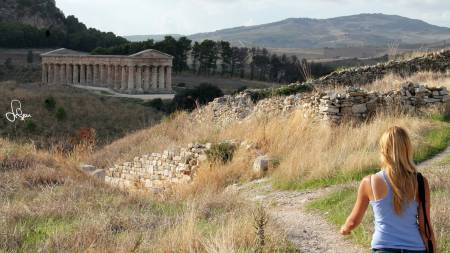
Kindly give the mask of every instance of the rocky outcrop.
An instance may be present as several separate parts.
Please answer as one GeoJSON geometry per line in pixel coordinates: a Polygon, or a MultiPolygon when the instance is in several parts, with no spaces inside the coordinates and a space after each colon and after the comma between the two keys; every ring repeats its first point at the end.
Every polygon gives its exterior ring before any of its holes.
{"type": "Polygon", "coordinates": [[[54,0],[42,0],[38,1],[32,0],[24,0],[20,1],[14,0],[3,0],[0,5],[0,22],[17,23],[26,24],[37,28],[44,29],[42,28],[63,31],[64,29],[64,14],[57,8],[54,0]]]}
{"type": "Polygon", "coordinates": [[[310,82],[313,86],[323,88],[350,86],[359,86],[368,84],[382,78],[386,75],[392,73],[407,76],[422,71],[444,72],[450,69],[450,50],[442,50],[439,52],[435,52],[427,54],[423,56],[414,58],[409,60],[399,61],[392,61],[385,63],[380,63],[376,65],[348,69],[341,71],[337,71],[316,80],[310,82]]]}

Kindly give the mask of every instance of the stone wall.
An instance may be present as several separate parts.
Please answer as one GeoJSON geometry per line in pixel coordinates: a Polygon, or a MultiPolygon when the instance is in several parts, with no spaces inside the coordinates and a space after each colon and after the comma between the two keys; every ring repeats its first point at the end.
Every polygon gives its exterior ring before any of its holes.
{"type": "Polygon", "coordinates": [[[411,112],[417,111],[424,107],[436,105],[440,105],[450,99],[446,87],[429,87],[419,84],[407,83],[400,89],[383,93],[377,92],[369,92],[357,87],[348,87],[346,91],[342,93],[333,92],[303,93],[282,97],[272,97],[260,100],[254,103],[248,93],[243,92],[236,96],[227,96],[216,99],[206,106],[201,108],[193,113],[193,118],[201,122],[214,122],[222,126],[254,117],[263,115],[267,116],[285,114],[295,109],[303,109],[314,117],[333,123],[340,123],[342,119],[354,120],[364,120],[371,116],[378,111],[383,110],[391,111],[396,110],[411,112]]]}
{"type": "Polygon", "coordinates": [[[206,151],[211,148],[211,144],[191,144],[186,147],[168,150],[161,153],[156,153],[146,154],[139,157],[135,157],[133,162],[127,162],[116,165],[106,171],[105,182],[113,186],[123,189],[147,190],[151,192],[158,192],[168,188],[173,184],[189,183],[192,179],[192,177],[198,167],[200,162],[206,160],[206,151]]]}
{"type": "Polygon", "coordinates": [[[375,65],[348,69],[341,71],[337,71],[311,82],[315,87],[325,88],[341,86],[358,86],[370,83],[378,79],[383,78],[386,74],[393,73],[405,76],[421,71],[444,72],[450,70],[450,50],[440,50],[442,51],[427,54],[423,56],[403,61],[392,61],[375,65]]]}
{"type": "Polygon", "coordinates": [[[356,121],[365,120],[379,111],[390,111],[399,110],[405,112],[410,112],[414,113],[424,107],[437,106],[441,105],[450,99],[448,90],[444,87],[429,87],[419,84],[408,83],[398,90],[395,90],[384,93],[376,92],[368,92],[362,89],[354,87],[349,88],[343,93],[319,93],[306,99],[303,104],[303,107],[317,117],[323,120],[334,123],[340,123],[344,119],[356,121]]]}

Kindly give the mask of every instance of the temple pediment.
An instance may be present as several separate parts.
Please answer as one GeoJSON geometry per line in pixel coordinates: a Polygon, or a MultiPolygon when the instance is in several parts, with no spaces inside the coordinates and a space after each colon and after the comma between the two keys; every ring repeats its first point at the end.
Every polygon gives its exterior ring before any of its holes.
{"type": "Polygon", "coordinates": [[[171,59],[174,57],[170,55],[153,49],[147,49],[149,50],[145,50],[129,56],[131,57],[135,57],[150,58],[156,58],[171,59]]]}

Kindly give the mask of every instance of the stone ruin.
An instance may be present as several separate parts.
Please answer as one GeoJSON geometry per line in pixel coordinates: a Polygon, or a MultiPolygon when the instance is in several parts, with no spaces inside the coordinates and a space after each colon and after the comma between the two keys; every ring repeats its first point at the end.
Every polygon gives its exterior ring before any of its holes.
{"type": "Polygon", "coordinates": [[[301,93],[284,97],[279,96],[267,98],[254,103],[249,94],[244,92],[234,96],[227,96],[216,99],[206,106],[201,108],[193,113],[193,118],[201,122],[214,122],[222,126],[232,123],[248,119],[260,115],[264,115],[268,116],[272,115],[285,114],[296,109],[303,109],[311,116],[333,124],[340,123],[344,118],[350,120],[359,121],[367,119],[378,111],[383,110],[391,111],[395,110],[399,110],[407,112],[416,112],[425,107],[440,105],[449,100],[448,90],[444,87],[430,87],[420,84],[407,83],[402,88],[384,93],[376,92],[369,92],[363,89],[356,87],[348,87],[345,92],[341,93],[333,92],[318,92],[314,94],[301,93]]]}
{"type": "Polygon", "coordinates": [[[190,144],[186,147],[182,148],[165,150],[161,153],[156,153],[146,154],[139,157],[135,157],[132,162],[125,162],[121,164],[117,164],[113,167],[106,170],[105,182],[113,186],[123,189],[131,189],[140,190],[144,189],[156,193],[169,187],[173,184],[178,184],[189,183],[192,179],[193,175],[201,162],[207,160],[206,151],[211,148],[211,143],[204,144],[190,144]]]}
{"type": "Polygon", "coordinates": [[[388,111],[399,110],[405,112],[414,113],[424,107],[437,106],[441,105],[450,99],[448,91],[446,87],[429,87],[419,84],[408,83],[398,90],[390,91],[385,93],[375,92],[368,92],[360,88],[350,87],[343,93],[329,92],[331,93],[319,93],[306,99],[303,107],[313,113],[312,114],[321,119],[336,124],[341,123],[343,119],[357,121],[365,120],[379,111],[388,111]]]}

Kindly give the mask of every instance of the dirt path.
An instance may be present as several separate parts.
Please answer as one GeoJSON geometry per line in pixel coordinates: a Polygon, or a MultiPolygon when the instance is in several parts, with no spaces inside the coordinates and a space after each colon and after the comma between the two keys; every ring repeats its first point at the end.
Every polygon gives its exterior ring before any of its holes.
{"type": "MultiPolygon", "coordinates": [[[[369,248],[363,248],[353,243],[339,234],[337,228],[333,225],[329,224],[321,215],[312,213],[305,210],[306,203],[349,185],[340,185],[323,188],[310,191],[283,191],[274,189],[267,179],[261,179],[242,186],[235,186],[234,190],[238,191],[241,195],[250,200],[255,202],[259,202],[266,206],[268,212],[271,217],[286,233],[289,240],[303,253],[335,253],[342,252],[351,253],[370,252],[369,248]]],[[[419,169],[426,168],[440,162],[450,155],[450,146],[445,150],[431,159],[424,162],[419,165],[419,169]]],[[[357,186],[356,181],[353,185],[357,186]]]]}

